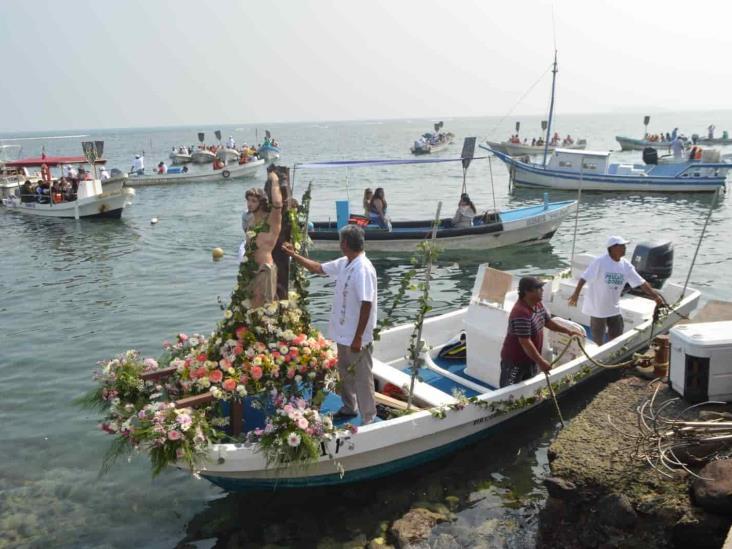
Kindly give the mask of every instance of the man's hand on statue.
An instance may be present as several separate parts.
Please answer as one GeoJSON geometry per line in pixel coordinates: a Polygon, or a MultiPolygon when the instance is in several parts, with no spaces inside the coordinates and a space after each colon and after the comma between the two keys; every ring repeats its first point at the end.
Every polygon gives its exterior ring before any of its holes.
{"type": "Polygon", "coordinates": [[[296,252],[293,246],[290,242],[283,242],[281,246],[282,251],[286,254],[290,256],[294,256],[296,252]]]}
{"type": "Polygon", "coordinates": [[[360,352],[362,349],[362,340],[361,336],[354,336],[354,338],[350,346],[351,350],[356,352],[360,352]]]}

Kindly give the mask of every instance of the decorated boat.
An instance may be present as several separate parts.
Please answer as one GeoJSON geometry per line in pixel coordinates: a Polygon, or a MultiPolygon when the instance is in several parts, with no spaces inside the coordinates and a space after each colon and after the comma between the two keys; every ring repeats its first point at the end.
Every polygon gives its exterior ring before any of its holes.
{"type": "Polygon", "coordinates": [[[189,169],[185,166],[180,168],[169,168],[166,174],[148,174],[144,175],[130,174],[126,182],[127,187],[163,185],[184,183],[220,182],[230,180],[255,176],[259,168],[264,165],[264,160],[258,159],[242,164],[231,164],[220,170],[189,169]]]}
{"type": "MultiPolygon", "coordinates": [[[[626,329],[620,337],[598,346],[586,338],[547,331],[541,351],[554,368],[518,383],[499,388],[501,348],[510,312],[518,297],[512,275],[480,266],[468,307],[427,319],[418,313],[416,322],[384,330],[375,344],[373,369],[377,401],[385,407],[369,425],[347,424],[332,419],[342,402],[332,388],[335,357],[330,343],[311,327],[303,315],[305,291],[259,309],[249,310],[242,289],[247,267],[245,262],[222,323],[210,339],[180,334],[158,361],[130,351],[103,364],[96,377],[99,385],[85,401],[102,409],[106,415],[101,427],[115,437],[110,458],[133,449],[148,451],[155,473],[175,465],[230,491],[321,486],[368,480],[404,470],[455,451],[497,430],[528,410],[544,404],[552,393],[559,396],[603,371],[603,365],[623,362],[696,308],[700,293],[680,285],[655,281],[670,307],[661,312],[650,299],[628,293],[621,298],[620,309],[626,329]],[[457,340],[464,343],[465,353],[442,353],[457,340]]],[[[590,320],[581,313],[582,293],[577,308],[567,303],[590,256],[582,255],[572,265],[572,269],[551,280],[545,288],[544,303],[576,332],[585,333],[590,320]]]]}
{"type": "Polygon", "coordinates": [[[432,154],[443,151],[454,142],[454,134],[450,132],[440,132],[445,123],[441,121],[434,125],[434,132],[427,132],[420,136],[414,143],[410,150],[414,155],[432,154]]]}
{"type": "Polygon", "coordinates": [[[264,159],[268,164],[280,158],[280,144],[272,136],[270,130],[265,130],[265,137],[262,144],[257,149],[257,153],[258,157],[264,159]]]}
{"type": "Polygon", "coordinates": [[[682,160],[671,162],[653,162],[642,164],[610,163],[610,152],[583,151],[556,149],[546,163],[524,161],[481,145],[484,149],[489,150],[505,163],[509,170],[510,183],[518,187],[569,190],[608,191],[665,192],[713,192],[725,186],[727,172],[732,168],[732,163],[723,160],[717,151],[712,150],[704,151],[707,160],[682,160]]]}

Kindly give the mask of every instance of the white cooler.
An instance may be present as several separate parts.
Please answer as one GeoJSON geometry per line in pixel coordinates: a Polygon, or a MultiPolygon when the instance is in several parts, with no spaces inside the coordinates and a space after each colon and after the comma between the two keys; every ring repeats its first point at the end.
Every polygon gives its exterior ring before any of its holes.
{"type": "Polygon", "coordinates": [[[709,400],[732,402],[732,321],[722,321],[718,322],[696,323],[675,326],[670,331],[671,354],[669,380],[672,388],[690,402],[701,402],[709,400]]]}

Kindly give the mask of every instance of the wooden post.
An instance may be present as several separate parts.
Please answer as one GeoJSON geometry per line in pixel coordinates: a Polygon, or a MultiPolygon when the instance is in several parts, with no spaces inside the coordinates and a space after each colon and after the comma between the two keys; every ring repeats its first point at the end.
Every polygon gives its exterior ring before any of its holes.
{"type": "Polygon", "coordinates": [[[241,434],[243,425],[243,402],[238,399],[233,399],[231,402],[231,406],[230,421],[232,436],[237,436],[241,434]]]}

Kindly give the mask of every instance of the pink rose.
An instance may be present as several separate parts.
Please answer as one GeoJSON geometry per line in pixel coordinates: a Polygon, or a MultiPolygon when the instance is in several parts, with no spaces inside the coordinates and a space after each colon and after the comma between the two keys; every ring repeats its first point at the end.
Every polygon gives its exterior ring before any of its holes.
{"type": "Polygon", "coordinates": [[[242,326],[238,328],[237,328],[235,332],[237,339],[241,339],[246,335],[248,331],[247,327],[243,326],[242,326]]]}
{"type": "Polygon", "coordinates": [[[172,430],[168,432],[167,437],[169,440],[174,441],[180,440],[182,436],[180,432],[176,430],[172,430]]]}
{"type": "Polygon", "coordinates": [[[204,362],[207,360],[207,356],[205,353],[201,353],[195,358],[200,362],[204,362]]]}
{"type": "Polygon", "coordinates": [[[295,345],[301,345],[306,339],[306,338],[305,334],[299,334],[299,335],[295,337],[292,341],[295,345]]]}
{"type": "Polygon", "coordinates": [[[253,366],[250,373],[251,373],[252,378],[256,381],[262,378],[263,374],[263,369],[259,366],[253,366]]]}
{"type": "Polygon", "coordinates": [[[223,389],[227,391],[232,392],[236,389],[237,384],[236,380],[235,380],[231,378],[227,378],[224,382],[223,385],[223,389]]]}
{"type": "Polygon", "coordinates": [[[212,383],[219,383],[222,381],[223,377],[223,373],[219,370],[214,370],[209,374],[209,378],[212,383]]]}
{"type": "Polygon", "coordinates": [[[179,333],[177,337],[180,342],[183,343],[184,343],[189,339],[187,335],[183,333],[179,333]]]}

